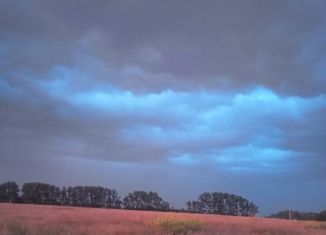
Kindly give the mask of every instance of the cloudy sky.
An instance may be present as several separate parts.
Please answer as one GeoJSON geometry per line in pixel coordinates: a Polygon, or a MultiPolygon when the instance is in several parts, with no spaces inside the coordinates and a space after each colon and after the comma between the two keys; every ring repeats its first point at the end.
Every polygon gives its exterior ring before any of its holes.
{"type": "Polygon", "coordinates": [[[97,1],[0,0],[0,182],[11,180],[18,182],[39,181],[59,185],[99,185],[117,189],[122,197],[134,190],[154,190],[176,207],[185,206],[185,201],[195,199],[201,192],[227,192],[241,195],[258,204],[262,215],[288,208],[310,211],[319,211],[326,208],[326,59],[326,0],[291,1],[275,0],[255,1],[175,1],[129,0],[97,1]]]}

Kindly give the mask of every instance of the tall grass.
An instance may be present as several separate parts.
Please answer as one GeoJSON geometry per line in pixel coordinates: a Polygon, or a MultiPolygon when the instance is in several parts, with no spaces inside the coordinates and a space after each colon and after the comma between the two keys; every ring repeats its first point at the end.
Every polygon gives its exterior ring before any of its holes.
{"type": "Polygon", "coordinates": [[[307,222],[260,218],[223,216],[217,215],[192,214],[163,212],[137,211],[116,210],[112,209],[76,208],[51,206],[13,204],[8,204],[0,203],[0,235],[105,235],[186,235],[283,235],[326,235],[326,222],[315,222],[311,221],[307,222]]]}
{"type": "Polygon", "coordinates": [[[14,221],[12,222],[7,224],[6,228],[7,234],[8,235],[28,235],[28,231],[25,225],[22,224],[18,222],[14,221]]]}
{"type": "Polygon", "coordinates": [[[157,227],[167,233],[173,235],[187,235],[192,233],[193,232],[198,231],[201,229],[201,225],[200,221],[196,219],[182,218],[177,218],[173,216],[167,216],[169,217],[164,217],[156,219],[153,221],[153,225],[157,227]]]}
{"type": "Polygon", "coordinates": [[[68,226],[64,225],[46,225],[34,227],[28,227],[24,224],[15,221],[15,222],[8,223],[6,227],[4,229],[0,230],[0,235],[89,235],[93,234],[88,229],[82,228],[81,229],[77,228],[69,228],[68,226]]]}
{"type": "Polygon", "coordinates": [[[305,224],[305,228],[310,229],[325,230],[326,232],[326,222],[309,221],[306,221],[305,224]]]}

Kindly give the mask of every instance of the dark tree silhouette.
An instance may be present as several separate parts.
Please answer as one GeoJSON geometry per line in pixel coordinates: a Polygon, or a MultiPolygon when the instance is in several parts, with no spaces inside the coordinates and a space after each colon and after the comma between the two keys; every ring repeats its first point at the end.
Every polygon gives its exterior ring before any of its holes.
{"type": "Polygon", "coordinates": [[[61,190],[60,195],[60,201],[61,205],[70,205],[70,202],[68,192],[66,188],[64,186],[61,190]]]}
{"type": "Polygon", "coordinates": [[[300,211],[292,210],[287,209],[274,214],[272,214],[268,217],[273,218],[285,219],[300,220],[319,220],[319,218],[322,212],[318,213],[314,212],[304,212],[300,211]]]}
{"type": "Polygon", "coordinates": [[[19,189],[18,185],[14,182],[5,182],[7,183],[0,184],[0,202],[18,202],[19,198],[18,192],[19,194],[19,189]]]}
{"type": "Polygon", "coordinates": [[[165,201],[163,201],[161,197],[155,192],[148,192],[148,193],[144,191],[134,191],[133,193],[129,193],[128,196],[125,197],[123,201],[124,205],[124,208],[128,209],[145,210],[169,211],[169,203],[165,201]]]}
{"type": "Polygon", "coordinates": [[[23,185],[22,192],[22,201],[25,203],[40,204],[59,205],[61,204],[60,197],[60,188],[56,186],[48,184],[36,182],[31,182],[33,183],[26,183],[23,185]]]}
{"type": "MultiPolygon", "coordinates": [[[[36,204],[61,205],[86,207],[109,208],[121,208],[123,204],[126,209],[144,210],[165,211],[169,211],[170,207],[168,202],[163,200],[156,192],[135,191],[127,195],[124,199],[122,203],[117,193],[114,189],[110,189],[98,186],[86,186],[64,187],[61,189],[56,186],[44,183],[35,182],[25,183],[22,188],[22,195],[19,199],[19,189],[17,184],[13,182],[8,182],[0,185],[0,202],[18,202],[36,204]]],[[[258,211],[257,206],[240,196],[232,194],[216,192],[210,193],[206,192],[199,195],[198,200],[187,202],[187,211],[197,213],[205,213],[229,215],[242,216],[254,216],[258,211]]],[[[324,219],[326,214],[323,210],[319,215],[318,219],[324,219]]],[[[185,211],[183,210],[170,209],[176,211],[185,211]]]]}
{"type": "Polygon", "coordinates": [[[205,192],[198,197],[198,201],[188,201],[187,203],[188,211],[198,213],[222,214],[223,215],[246,216],[254,216],[258,211],[258,207],[251,202],[244,198],[240,196],[232,194],[216,192],[211,193],[205,192]]]}
{"type": "Polygon", "coordinates": [[[318,215],[318,220],[322,221],[326,221],[326,210],[322,210],[318,215]]]}
{"type": "Polygon", "coordinates": [[[68,189],[64,188],[61,191],[61,199],[64,205],[79,206],[87,207],[110,208],[121,208],[122,203],[120,199],[116,190],[102,187],[90,186],[77,186],[73,187],[68,187],[68,189]]]}

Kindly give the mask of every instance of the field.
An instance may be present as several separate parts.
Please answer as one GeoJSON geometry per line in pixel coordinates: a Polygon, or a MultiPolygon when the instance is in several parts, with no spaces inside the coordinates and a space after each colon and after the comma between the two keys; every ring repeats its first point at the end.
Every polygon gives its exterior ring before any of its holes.
{"type": "Polygon", "coordinates": [[[48,206],[15,204],[10,204],[0,203],[0,235],[7,235],[87,235],[92,234],[96,235],[109,234],[122,235],[126,234],[137,235],[190,234],[227,235],[247,235],[251,234],[256,235],[326,235],[326,224],[319,222],[310,222],[292,221],[273,219],[237,217],[214,215],[203,215],[197,214],[135,211],[108,209],[79,208],[73,207],[48,206]]]}

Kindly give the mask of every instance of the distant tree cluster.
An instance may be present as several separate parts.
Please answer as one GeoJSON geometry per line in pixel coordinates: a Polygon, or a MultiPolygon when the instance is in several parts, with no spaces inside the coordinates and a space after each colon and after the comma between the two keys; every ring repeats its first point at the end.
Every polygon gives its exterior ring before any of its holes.
{"type": "Polygon", "coordinates": [[[165,201],[155,192],[136,191],[127,195],[122,202],[116,190],[102,187],[90,186],[85,186],[65,187],[61,188],[54,185],[36,182],[27,183],[23,184],[20,197],[19,194],[20,191],[18,185],[14,182],[8,182],[6,183],[0,184],[0,202],[18,202],[30,204],[60,205],[85,207],[108,208],[120,208],[140,210],[152,210],[169,211],[169,203],[165,201]]]}
{"type": "Polygon", "coordinates": [[[199,196],[198,200],[187,202],[187,210],[183,209],[177,209],[171,208],[168,202],[163,200],[156,192],[135,191],[128,194],[122,201],[115,190],[102,187],[88,186],[65,187],[61,188],[50,184],[35,182],[26,183],[22,185],[21,196],[18,185],[14,182],[0,183],[0,202],[16,202],[34,204],[71,206],[105,208],[120,208],[138,210],[168,211],[218,214],[240,216],[254,216],[258,211],[257,206],[240,196],[232,194],[216,192],[210,193],[205,192],[199,196]]]}
{"type": "Polygon", "coordinates": [[[151,192],[151,191],[148,193],[144,191],[134,191],[133,193],[129,193],[128,196],[125,197],[123,201],[124,206],[126,209],[145,210],[151,210],[168,211],[169,209],[169,203],[165,201],[163,201],[161,197],[155,192],[151,192]]]}
{"type": "Polygon", "coordinates": [[[58,205],[78,206],[83,207],[113,208],[121,208],[121,202],[117,193],[115,190],[102,187],[86,186],[79,186],[64,188],[60,189],[59,187],[52,185],[41,183],[24,183],[22,190],[22,194],[21,198],[23,203],[41,204],[58,205]]]}
{"type": "Polygon", "coordinates": [[[258,207],[254,204],[246,199],[240,196],[232,194],[226,193],[215,192],[211,193],[205,192],[198,197],[198,200],[192,201],[187,202],[188,211],[196,213],[201,213],[216,214],[238,216],[253,216],[258,213],[258,207]]]}
{"type": "Polygon", "coordinates": [[[287,219],[300,220],[313,220],[326,221],[326,210],[324,210],[318,213],[314,212],[304,212],[292,210],[285,210],[271,215],[270,214],[269,218],[287,219]]]}
{"type": "Polygon", "coordinates": [[[22,202],[30,204],[42,204],[57,205],[61,204],[60,192],[60,188],[52,185],[41,183],[25,183],[22,188],[22,194],[21,198],[22,202]]]}
{"type": "Polygon", "coordinates": [[[322,221],[326,221],[326,210],[322,210],[318,215],[318,220],[322,221]]]}
{"type": "Polygon", "coordinates": [[[19,195],[18,197],[19,189],[18,185],[14,182],[5,182],[7,183],[0,184],[0,202],[18,202],[19,200],[19,195]]]}

